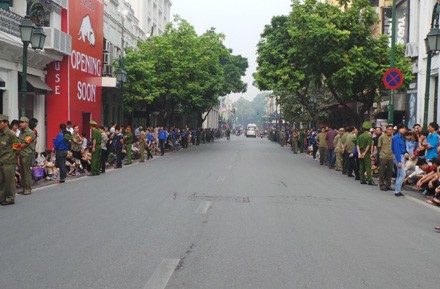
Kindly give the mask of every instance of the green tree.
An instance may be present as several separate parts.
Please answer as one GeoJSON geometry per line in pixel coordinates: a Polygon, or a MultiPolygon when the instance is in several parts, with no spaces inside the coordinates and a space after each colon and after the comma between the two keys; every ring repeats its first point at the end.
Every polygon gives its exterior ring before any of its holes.
{"type": "MultiPolygon", "coordinates": [[[[273,17],[271,24],[266,26],[258,46],[258,69],[254,75],[257,86],[264,90],[273,90],[276,95],[280,96],[280,103],[289,116],[297,120],[310,119],[316,122],[324,121],[330,108],[337,106],[350,114],[348,121],[358,124],[362,121],[365,113],[371,109],[374,102],[379,100],[379,96],[384,89],[381,79],[383,74],[389,67],[390,50],[386,36],[372,36],[372,26],[378,23],[376,13],[367,0],[352,1],[351,8],[346,5],[349,1],[340,1],[344,9],[331,4],[319,3],[315,0],[307,0],[303,3],[293,0],[292,10],[288,16],[273,17]],[[349,107],[354,101],[360,104],[358,112],[349,107]]],[[[397,62],[407,80],[412,79],[410,61],[404,58],[403,50],[401,46],[397,52],[397,62]]]]}
{"type": "Polygon", "coordinates": [[[199,124],[202,120],[201,116],[203,112],[209,111],[214,106],[218,104],[218,97],[233,92],[246,92],[246,85],[241,80],[248,66],[246,58],[239,56],[232,55],[232,51],[226,48],[223,43],[225,36],[215,32],[214,28],[199,36],[188,22],[177,16],[167,27],[163,35],[154,37],[148,41],[141,41],[136,49],[128,50],[125,60],[129,81],[125,99],[132,107],[144,103],[161,112],[161,116],[166,125],[171,125],[167,122],[177,109],[187,117],[196,119],[199,124]]]}

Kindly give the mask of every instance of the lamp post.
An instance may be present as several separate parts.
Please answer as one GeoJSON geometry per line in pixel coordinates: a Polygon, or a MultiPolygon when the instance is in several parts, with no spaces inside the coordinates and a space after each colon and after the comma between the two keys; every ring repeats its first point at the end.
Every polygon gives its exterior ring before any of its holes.
{"type": "Polygon", "coordinates": [[[33,22],[31,21],[29,16],[26,16],[21,22],[19,26],[20,28],[20,36],[23,43],[23,51],[22,74],[22,80],[21,87],[22,91],[21,110],[21,116],[26,116],[26,108],[27,86],[27,71],[28,51],[29,43],[34,50],[39,49],[43,49],[46,37],[45,33],[41,26],[35,26],[33,22]]]}
{"type": "Polygon", "coordinates": [[[440,33],[439,24],[440,4],[438,0],[434,6],[432,16],[431,27],[430,31],[425,39],[425,42],[427,54],[427,68],[426,77],[425,98],[423,127],[425,130],[427,127],[428,120],[429,100],[430,86],[431,64],[432,57],[436,51],[440,51],[440,33]]]}
{"type": "Polygon", "coordinates": [[[124,119],[124,105],[123,88],[123,84],[127,82],[127,73],[124,69],[124,64],[123,57],[121,54],[119,57],[119,66],[118,70],[116,74],[116,78],[120,86],[121,92],[121,124],[123,123],[124,119]]]}

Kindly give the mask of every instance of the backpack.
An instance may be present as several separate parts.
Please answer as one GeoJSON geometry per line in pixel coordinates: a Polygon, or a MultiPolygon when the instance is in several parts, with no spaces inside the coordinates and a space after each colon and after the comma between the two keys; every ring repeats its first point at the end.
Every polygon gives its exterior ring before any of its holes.
{"type": "Polygon", "coordinates": [[[62,132],[60,132],[54,140],[53,138],[53,145],[55,149],[55,150],[59,151],[63,150],[67,150],[68,149],[68,145],[65,143],[64,138],[64,133],[62,132]]]}

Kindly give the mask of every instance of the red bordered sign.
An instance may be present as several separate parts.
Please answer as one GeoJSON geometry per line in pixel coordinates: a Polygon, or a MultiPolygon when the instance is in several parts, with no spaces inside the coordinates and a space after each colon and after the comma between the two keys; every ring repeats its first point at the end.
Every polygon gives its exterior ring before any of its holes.
{"type": "Polygon", "coordinates": [[[400,88],[402,86],[404,79],[402,72],[398,69],[394,68],[391,68],[385,72],[383,78],[383,82],[386,88],[391,90],[395,90],[400,88]]]}

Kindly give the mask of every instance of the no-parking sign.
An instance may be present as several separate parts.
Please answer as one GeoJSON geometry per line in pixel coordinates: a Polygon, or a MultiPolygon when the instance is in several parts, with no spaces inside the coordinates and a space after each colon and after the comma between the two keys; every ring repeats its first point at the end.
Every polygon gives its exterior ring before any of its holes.
{"type": "Polygon", "coordinates": [[[393,68],[391,68],[385,72],[383,78],[383,82],[386,88],[391,90],[395,90],[400,88],[403,83],[404,78],[402,73],[399,69],[393,68]]]}

